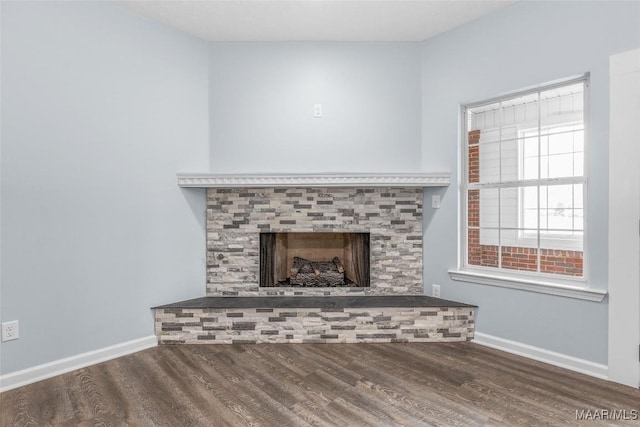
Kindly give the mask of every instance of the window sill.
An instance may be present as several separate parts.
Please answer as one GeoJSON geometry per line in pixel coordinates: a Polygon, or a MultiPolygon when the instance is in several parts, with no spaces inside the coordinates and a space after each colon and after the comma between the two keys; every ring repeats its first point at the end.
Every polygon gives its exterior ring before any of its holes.
{"type": "Polygon", "coordinates": [[[527,291],[578,299],[598,302],[602,302],[607,294],[604,290],[593,289],[562,283],[554,283],[534,278],[525,278],[481,272],[469,270],[449,270],[450,279],[460,281],[527,291]]]}

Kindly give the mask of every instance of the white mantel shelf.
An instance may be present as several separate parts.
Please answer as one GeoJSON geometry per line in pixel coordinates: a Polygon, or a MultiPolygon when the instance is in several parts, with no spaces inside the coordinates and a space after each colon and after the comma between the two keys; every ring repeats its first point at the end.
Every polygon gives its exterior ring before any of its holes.
{"type": "Polygon", "coordinates": [[[320,174],[223,174],[201,173],[177,173],[177,179],[179,187],[216,188],[257,188],[310,187],[447,187],[451,181],[451,174],[447,172],[441,173],[342,173],[320,174]]]}

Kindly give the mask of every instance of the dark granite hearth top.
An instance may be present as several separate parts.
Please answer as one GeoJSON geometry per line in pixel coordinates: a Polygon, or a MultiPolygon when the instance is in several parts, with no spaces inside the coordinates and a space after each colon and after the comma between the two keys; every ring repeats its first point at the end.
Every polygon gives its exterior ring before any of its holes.
{"type": "Polygon", "coordinates": [[[153,307],[154,309],[173,308],[337,308],[408,307],[477,307],[472,305],[421,295],[403,295],[399,296],[294,296],[218,297],[204,297],[153,307]]]}

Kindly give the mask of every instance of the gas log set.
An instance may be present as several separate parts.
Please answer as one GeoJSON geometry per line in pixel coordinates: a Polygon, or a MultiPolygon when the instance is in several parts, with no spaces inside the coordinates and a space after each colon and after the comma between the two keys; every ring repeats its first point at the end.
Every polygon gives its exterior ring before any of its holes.
{"type": "Polygon", "coordinates": [[[314,232],[271,232],[260,234],[260,287],[369,287],[370,277],[370,233],[314,232]]]}
{"type": "Polygon", "coordinates": [[[298,257],[293,257],[293,266],[290,270],[289,277],[289,283],[293,286],[325,287],[341,286],[345,285],[345,279],[344,266],[338,257],[334,257],[332,261],[313,261],[298,257]]]}

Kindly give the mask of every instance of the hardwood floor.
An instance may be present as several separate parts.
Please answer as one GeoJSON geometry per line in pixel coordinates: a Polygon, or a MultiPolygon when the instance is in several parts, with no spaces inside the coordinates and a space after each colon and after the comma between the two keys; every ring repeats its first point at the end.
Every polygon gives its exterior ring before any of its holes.
{"type": "Polygon", "coordinates": [[[132,426],[327,426],[520,425],[640,425],[638,420],[576,421],[576,410],[590,410],[593,416],[599,410],[626,410],[627,419],[640,409],[640,390],[614,384],[467,342],[455,343],[366,344],[198,345],[162,346],[82,369],[0,394],[0,420],[2,426],[87,425],[132,426]]]}

